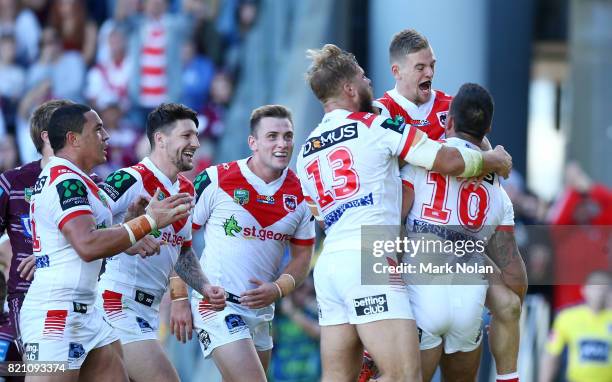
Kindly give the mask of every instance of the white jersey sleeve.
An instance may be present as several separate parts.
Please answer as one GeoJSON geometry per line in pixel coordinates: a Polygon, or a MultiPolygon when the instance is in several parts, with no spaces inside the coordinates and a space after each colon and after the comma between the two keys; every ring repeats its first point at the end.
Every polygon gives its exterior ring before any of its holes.
{"type": "Polygon", "coordinates": [[[303,200],[299,207],[299,211],[301,215],[298,226],[297,225],[293,238],[289,240],[293,244],[304,245],[308,245],[312,244],[315,237],[315,233],[314,218],[310,211],[306,200],[303,200]]]}
{"type": "Polygon", "coordinates": [[[212,212],[214,201],[214,193],[218,186],[218,175],[216,166],[211,166],[199,174],[194,180],[195,194],[196,202],[192,217],[193,219],[192,224],[194,229],[198,230],[207,222],[212,212]]]}
{"type": "Polygon", "coordinates": [[[414,190],[414,186],[416,175],[416,170],[415,166],[408,164],[407,164],[400,169],[400,175],[403,183],[405,184],[408,183],[414,190]]]}

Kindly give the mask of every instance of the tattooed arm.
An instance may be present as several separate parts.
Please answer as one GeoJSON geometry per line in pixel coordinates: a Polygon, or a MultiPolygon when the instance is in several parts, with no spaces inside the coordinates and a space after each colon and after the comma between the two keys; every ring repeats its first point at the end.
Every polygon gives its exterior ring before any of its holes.
{"type": "Polygon", "coordinates": [[[490,239],[486,249],[488,256],[500,270],[502,279],[507,286],[511,289],[523,300],[527,289],[527,276],[525,266],[516,242],[513,230],[499,230],[490,239]]]}
{"type": "Polygon", "coordinates": [[[213,308],[223,308],[225,305],[225,294],[223,288],[216,286],[212,286],[202,270],[198,260],[191,248],[182,248],[174,269],[177,275],[190,286],[199,293],[213,305],[213,308]]]}

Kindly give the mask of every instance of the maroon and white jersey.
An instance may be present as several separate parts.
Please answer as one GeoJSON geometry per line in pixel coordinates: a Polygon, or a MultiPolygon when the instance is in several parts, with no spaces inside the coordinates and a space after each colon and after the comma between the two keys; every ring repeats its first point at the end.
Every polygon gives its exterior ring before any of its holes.
{"type": "MultiPolygon", "coordinates": [[[[492,173],[486,176],[480,186],[474,190],[473,184],[467,180],[445,175],[410,165],[406,165],[401,170],[402,182],[414,190],[414,202],[407,220],[407,232],[431,233],[449,236],[445,239],[459,239],[463,234],[483,240],[491,237],[497,229],[512,229],[514,222],[513,206],[507,194],[500,184],[498,176],[492,173]],[[442,225],[448,227],[448,230],[432,229],[432,225],[442,225]],[[455,234],[460,228],[461,234],[455,234]]],[[[446,140],[446,145],[452,147],[465,147],[478,150],[478,147],[464,140],[454,137],[446,140]]]]}
{"type": "MultiPolygon", "coordinates": [[[[192,230],[191,225],[191,216],[152,233],[154,237],[167,243],[161,246],[159,255],[144,258],[121,253],[107,259],[105,273],[101,276],[101,280],[112,281],[152,294],[159,301],[167,289],[170,275],[182,249],[191,247],[192,230]]],[[[101,189],[106,193],[109,204],[113,214],[113,221],[122,223],[131,203],[140,196],[153,196],[158,187],[160,191],[160,197],[166,197],[184,192],[194,196],[194,186],[185,176],[179,174],[177,180],[173,183],[149,158],[145,158],[140,162],[133,166],[118,170],[108,176],[105,183],[100,185],[101,189]]]]}
{"type": "Polygon", "coordinates": [[[366,225],[400,225],[401,185],[399,174],[398,157],[406,158],[416,137],[417,129],[398,121],[370,113],[356,112],[340,109],[336,109],[324,115],[322,122],[313,130],[300,150],[297,160],[297,172],[302,184],[304,194],[312,205],[316,205],[320,217],[324,223],[326,232],[325,247],[326,251],[339,250],[361,250],[361,226],[366,225]]]}
{"type": "Polygon", "coordinates": [[[381,109],[381,115],[395,119],[400,115],[406,123],[416,127],[427,134],[430,139],[437,140],[443,138],[445,130],[446,122],[451,102],[453,97],[438,90],[432,90],[432,94],[428,102],[419,106],[410,101],[403,96],[395,88],[384,93],[384,95],[373,102],[373,106],[381,109]]]}
{"type": "Polygon", "coordinates": [[[302,194],[299,180],[291,169],[285,169],[279,178],[269,183],[264,182],[247,167],[248,158],[237,161],[210,167],[198,175],[194,181],[196,192],[196,204],[193,214],[194,229],[204,228],[205,247],[200,262],[204,271],[212,284],[221,286],[231,293],[238,295],[245,291],[257,287],[248,279],[256,278],[265,282],[273,281],[279,276],[281,261],[288,243],[308,246],[314,244],[314,221],[302,194]]]}
{"type": "Polygon", "coordinates": [[[40,160],[38,160],[5,172],[0,175],[0,235],[5,231],[10,241],[13,254],[11,260],[9,277],[7,286],[9,300],[17,297],[23,298],[30,285],[30,281],[23,279],[17,269],[23,260],[32,254],[32,238],[29,211],[30,207],[30,201],[36,181],[41,171],[40,160]]]}
{"type": "Polygon", "coordinates": [[[33,252],[36,257],[36,271],[35,276],[24,301],[23,308],[36,309],[66,309],[66,303],[75,302],[88,305],[94,303],[98,277],[102,264],[102,259],[84,262],[61,232],[64,225],[73,218],[84,215],[92,215],[98,229],[112,226],[112,215],[105,196],[91,178],[70,161],[57,157],[51,157],[49,162],[42,171],[37,181],[31,198],[30,211],[33,247],[33,252]]]}

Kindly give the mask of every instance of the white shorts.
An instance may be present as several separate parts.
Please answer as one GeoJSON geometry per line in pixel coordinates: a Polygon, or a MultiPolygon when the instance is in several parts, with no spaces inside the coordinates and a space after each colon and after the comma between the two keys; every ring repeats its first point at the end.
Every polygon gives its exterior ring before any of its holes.
{"type": "Polygon", "coordinates": [[[26,361],[67,362],[67,369],[79,369],[85,360],[88,353],[94,349],[102,347],[118,340],[113,329],[105,319],[101,311],[91,304],[87,306],[80,304],[75,308],[59,310],[45,310],[22,308],[20,315],[20,326],[22,338],[24,344],[26,361]]]}
{"type": "Polygon", "coordinates": [[[96,307],[103,311],[107,320],[115,330],[118,337],[123,345],[137,341],[152,340],[158,340],[157,336],[159,321],[159,304],[153,295],[143,291],[121,289],[115,284],[100,281],[96,303],[96,307]],[[140,302],[131,296],[138,296],[140,302]]]}
{"type": "Polygon", "coordinates": [[[360,252],[356,251],[327,253],[324,250],[317,261],[314,271],[314,279],[317,301],[319,308],[319,325],[326,326],[344,324],[360,324],[389,319],[414,319],[408,298],[407,288],[402,284],[396,285],[362,285],[361,278],[361,269],[360,252]]]}
{"type": "Polygon", "coordinates": [[[200,299],[194,297],[190,300],[193,314],[193,323],[204,357],[209,358],[215,348],[243,339],[252,339],[257,351],[266,351],[273,348],[273,342],[271,334],[271,328],[274,310],[272,306],[257,310],[243,308],[239,305],[228,302],[223,311],[215,311],[210,309],[208,304],[200,299]]]}
{"type": "Polygon", "coordinates": [[[469,352],[475,350],[479,345],[482,339],[482,317],[488,285],[408,285],[410,300],[419,332],[420,350],[434,349],[444,341],[444,352],[448,354],[458,352],[469,352]]]}

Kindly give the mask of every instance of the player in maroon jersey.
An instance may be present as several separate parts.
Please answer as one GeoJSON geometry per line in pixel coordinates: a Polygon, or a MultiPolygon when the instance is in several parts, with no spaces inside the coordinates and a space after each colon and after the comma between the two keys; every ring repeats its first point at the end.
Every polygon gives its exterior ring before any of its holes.
{"type": "Polygon", "coordinates": [[[33,112],[30,129],[31,138],[38,152],[42,155],[41,159],[7,171],[0,175],[0,233],[6,232],[9,238],[12,254],[8,282],[8,294],[7,299],[9,307],[10,327],[18,341],[20,353],[24,353],[19,340],[19,311],[26,293],[30,285],[35,267],[34,256],[32,252],[32,240],[29,215],[30,198],[36,186],[36,181],[42,169],[53,154],[47,137],[47,126],[53,112],[58,108],[73,102],[66,100],[52,100],[42,104],[33,112]]]}

